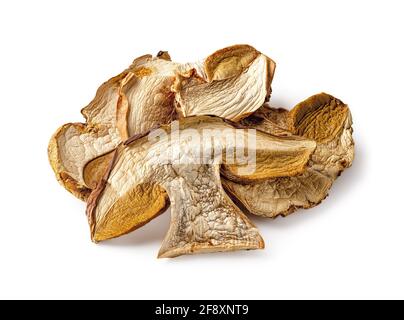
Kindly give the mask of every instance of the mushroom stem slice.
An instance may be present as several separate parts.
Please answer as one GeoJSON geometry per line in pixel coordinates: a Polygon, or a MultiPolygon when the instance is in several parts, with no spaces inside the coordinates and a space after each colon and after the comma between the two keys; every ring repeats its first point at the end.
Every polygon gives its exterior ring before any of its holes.
{"type": "Polygon", "coordinates": [[[231,152],[235,162],[232,166],[232,174],[239,179],[245,178],[245,169],[245,162],[237,159],[237,149],[244,151],[252,147],[259,156],[257,161],[270,163],[262,167],[257,164],[258,176],[253,172],[248,172],[247,179],[272,178],[281,173],[290,174],[289,163],[298,163],[299,173],[303,171],[310,154],[315,149],[315,143],[301,138],[294,140],[289,137],[275,137],[258,131],[254,133],[248,130],[238,129],[220,118],[204,116],[185,118],[168,126],[164,126],[136,140],[130,139],[119,147],[103,179],[90,196],[87,209],[92,238],[96,242],[119,236],[140,227],[161,212],[167,205],[169,198],[172,205],[172,216],[171,225],[160,253],[160,257],[171,257],[179,255],[200,252],[263,248],[263,242],[254,226],[231,201],[222,188],[219,169],[231,152]],[[227,143],[229,135],[240,139],[232,139],[238,143],[231,151],[227,143]],[[285,161],[272,161],[273,152],[281,152],[285,161]],[[241,141],[250,141],[252,135],[257,141],[256,146],[246,145],[241,141]]]}
{"type": "Polygon", "coordinates": [[[264,247],[264,243],[256,228],[228,197],[222,189],[218,166],[198,165],[186,165],[174,169],[176,177],[164,184],[171,201],[171,222],[170,227],[158,255],[159,258],[170,258],[185,254],[225,251],[232,251],[242,249],[259,249],[264,247]]]}

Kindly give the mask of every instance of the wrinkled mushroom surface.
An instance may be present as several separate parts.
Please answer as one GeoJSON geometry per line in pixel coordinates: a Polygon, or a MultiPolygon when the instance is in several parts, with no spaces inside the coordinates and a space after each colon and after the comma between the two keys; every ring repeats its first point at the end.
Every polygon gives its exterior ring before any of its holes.
{"type": "Polygon", "coordinates": [[[237,45],[217,51],[201,62],[181,64],[170,61],[170,57],[167,52],[160,52],[155,58],[148,54],[136,59],[128,69],[105,83],[99,88],[93,101],[82,110],[86,123],[71,123],[61,126],[53,136],[49,144],[49,159],[58,180],[67,190],[83,200],[87,198],[109,161],[108,154],[119,144],[130,136],[143,133],[162,124],[167,124],[178,117],[207,114],[220,116],[232,120],[242,119],[259,108],[269,97],[271,91],[270,87],[276,64],[270,59],[248,45],[237,45]],[[97,158],[97,165],[84,172],[88,163],[97,158]]]}
{"type": "MultiPolygon", "coordinates": [[[[170,92],[170,88],[174,81],[175,74],[171,62],[148,55],[136,59],[130,67],[119,75],[109,80],[101,86],[92,102],[81,111],[87,123],[69,123],[58,129],[51,139],[48,150],[50,162],[58,180],[68,190],[81,199],[86,199],[91,190],[92,185],[86,184],[83,169],[88,162],[112,151],[122,140],[127,138],[129,134],[140,132],[151,127],[170,122],[173,118],[173,110],[172,106],[174,97],[170,92]],[[129,118],[131,124],[130,128],[126,125],[129,118]]],[[[105,163],[99,163],[105,167],[105,163]]]]}
{"type": "Polygon", "coordinates": [[[348,106],[338,99],[326,93],[322,93],[313,96],[300,103],[292,109],[288,118],[289,124],[289,130],[293,133],[310,139],[314,139],[318,144],[315,152],[312,157],[311,162],[312,168],[334,179],[338,177],[343,170],[351,166],[354,158],[354,144],[352,135],[353,131],[352,126],[352,117],[348,106]]]}
{"type": "Polygon", "coordinates": [[[181,74],[178,78],[174,87],[176,95],[177,108],[181,116],[185,117],[199,115],[214,115],[231,120],[236,121],[241,120],[262,106],[269,97],[271,92],[270,86],[275,69],[275,64],[271,59],[260,53],[252,47],[243,45],[245,46],[236,46],[220,50],[209,57],[205,60],[204,67],[199,69],[195,68],[190,72],[181,74]]]}
{"type": "Polygon", "coordinates": [[[271,179],[259,183],[241,184],[224,178],[222,182],[225,189],[237,203],[247,211],[256,215],[274,218],[280,215],[285,216],[293,212],[298,208],[309,208],[318,204],[326,197],[333,182],[345,168],[351,166],[354,155],[354,145],[352,137],[352,121],[348,106],[344,104],[339,100],[328,94],[322,93],[311,97],[299,104],[288,113],[284,110],[276,110],[266,107],[242,122],[251,127],[259,128],[269,133],[285,135],[285,131],[295,135],[299,135],[317,141],[317,146],[309,161],[307,170],[301,175],[271,179]]]}
{"type": "Polygon", "coordinates": [[[288,119],[289,111],[285,109],[281,108],[273,108],[268,105],[269,104],[265,104],[251,115],[248,117],[240,121],[241,125],[263,131],[270,134],[278,136],[289,136],[293,134],[288,128],[288,119]]]}
{"type": "Polygon", "coordinates": [[[104,177],[90,196],[87,211],[93,241],[100,241],[119,236],[133,230],[146,223],[164,210],[170,200],[171,206],[171,224],[159,254],[161,258],[201,252],[226,251],[240,249],[255,249],[263,247],[263,242],[256,228],[232,201],[224,191],[221,184],[220,170],[234,178],[251,181],[289,175],[292,166],[296,174],[304,172],[305,166],[316,146],[313,141],[295,137],[278,137],[257,131],[238,129],[228,122],[216,117],[192,117],[181,119],[177,130],[170,125],[154,131],[150,135],[134,140],[132,139],[117,148],[109,167],[104,177]],[[241,149],[246,155],[252,147],[257,157],[256,171],[236,170],[247,168],[244,160],[236,157],[237,149],[241,149]],[[228,148],[229,136],[236,136],[238,145],[232,151],[228,148]],[[256,144],[249,146],[253,134],[256,144]],[[231,151],[233,156],[233,164],[229,164],[231,151]],[[220,150],[220,153],[212,153],[212,150],[220,150]],[[278,156],[284,161],[276,160],[278,156]]]}

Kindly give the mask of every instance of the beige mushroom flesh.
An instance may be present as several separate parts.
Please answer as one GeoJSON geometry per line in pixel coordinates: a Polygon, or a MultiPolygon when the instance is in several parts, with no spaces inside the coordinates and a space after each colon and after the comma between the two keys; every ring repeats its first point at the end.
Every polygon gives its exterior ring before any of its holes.
{"type": "Polygon", "coordinates": [[[116,237],[129,232],[145,224],[164,210],[170,200],[171,208],[171,223],[158,257],[173,257],[184,254],[220,251],[232,251],[240,249],[257,249],[263,247],[263,242],[256,228],[226,194],[221,186],[220,168],[233,177],[250,181],[259,180],[303,172],[308,161],[316,146],[312,140],[292,137],[276,137],[262,132],[240,129],[217,117],[192,117],[180,119],[178,129],[173,130],[171,126],[163,127],[142,138],[131,140],[117,148],[115,155],[104,178],[90,196],[87,211],[93,240],[97,242],[116,237]],[[240,161],[236,156],[239,147],[247,155],[252,146],[257,157],[256,170],[246,170],[247,163],[240,161]],[[238,138],[236,147],[229,155],[228,141],[231,136],[238,138]],[[254,135],[256,144],[249,147],[250,135],[254,135]],[[188,137],[201,139],[197,142],[188,137]],[[212,155],[212,150],[221,151],[212,155]],[[232,164],[227,163],[233,158],[232,164]],[[160,131],[164,133],[157,135],[160,131]]]}

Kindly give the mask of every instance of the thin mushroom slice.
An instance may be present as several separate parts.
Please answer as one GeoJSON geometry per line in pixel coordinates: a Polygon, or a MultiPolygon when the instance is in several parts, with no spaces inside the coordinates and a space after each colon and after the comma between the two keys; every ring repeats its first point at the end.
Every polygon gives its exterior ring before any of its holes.
{"type": "Polygon", "coordinates": [[[339,100],[327,94],[323,93],[311,97],[299,104],[287,115],[284,110],[268,108],[258,111],[252,116],[241,122],[245,125],[261,129],[272,134],[286,135],[283,131],[288,129],[291,134],[299,135],[317,141],[317,147],[310,157],[308,167],[303,174],[293,177],[282,177],[257,183],[242,184],[223,178],[222,182],[225,189],[240,206],[252,214],[273,218],[280,215],[285,216],[300,208],[310,208],[319,204],[328,194],[333,182],[343,170],[351,165],[354,157],[354,145],[352,137],[352,119],[348,107],[339,100]]]}
{"type": "Polygon", "coordinates": [[[187,69],[180,73],[173,88],[176,94],[176,103],[179,114],[184,117],[207,114],[219,116],[230,120],[237,121],[246,117],[262,106],[269,98],[271,91],[271,84],[275,69],[275,62],[249,45],[237,45],[217,51],[202,62],[194,65],[191,70],[187,69]]]}
{"type": "Polygon", "coordinates": [[[94,100],[81,111],[86,120],[86,124],[65,124],[53,136],[49,144],[49,159],[58,181],[69,191],[81,199],[86,200],[100,175],[108,164],[109,159],[107,155],[120,143],[129,137],[146,132],[160,125],[169,123],[178,117],[176,108],[187,110],[188,105],[199,105],[202,97],[212,97],[204,101],[206,108],[201,106],[186,115],[200,115],[207,114],[220,115],[229,119],[241,118],[258,109],[268,97],[275,66],[274,62],[249,46],[234,46],[217,51],[201,63],[180,64],[172,62],[168,53],[161,50],[155,58],[149,55],[138,57],[130,67],[119,75],[109,80],[100,87],[94,100]],[[207,86],[198,86],[199,93],[187,96],[188,89],[178,89],[184,77],[204,82],[207,86]],[[248,86],[255,88],[251,92],[243,93],[240,89],[247,90],[248,86]],[[186,99],[182,101],[181,94],[186,94],[186,99]],[[98,160],[88,166],[93,159],[98,160]],[[195,78],[191,75],[199,75],[195,78]]]}
{"type": "Polygon", "coordinates": [[[285,177],[267,180],[261,183],[249,184],[239,184],[222,178],[222,184],[231,197],[238,204],[248,212],[260,216],[274,218],[280,215],[285,217],[300,208],[307,209],[317,205],[326,197],[332,184],[332,179],[312,169],[307,169],[303,174],[293,177],[285,177]]]}
{"type": "Polygon", "coordinates": [[[49,160],[56,177],[60,184],[64,186],[67,190],[80,199],[86,200],[91,192],[91,186],[85,183],[82,170],[87,162],[115,148],[120,142],[119,133],[111,127],[105,126],[93,126],[80,123],[73,123],[65,125],[58,129],[56,133],[51,138],[48,149],[49,160]]]}
{"type": "Polygon", "coordinates": [[[287,177],[299,175],[306,169],[307,163],[316,147],[316,143],[314,141],[294,136],[279,137],[266,135],[260,131],[252,131],[257,133],[255,142],[256,146],[252,149],[248,149],[247,154],[253,153],[254,161],[254,170],[250,172],[246,171],[240,175],[240,162],[229,163],[224,157],[221,169],[221,174],[228,179],[243,184],[264,181],[270,178],[287,177]]]}
{"type": "Polygon", "coordinates": [[[101,86],[92,102],[82,110],[86,123],[64,124],[51,138],[48,149],[49,159],[58,181],[69,191],[79,198],[86,200],[95,183],[96,176],[91,178],[88,172],[94,172],[100,172],[107,166],[109,159],[106,155],[130,135],[143,132],[161,124],[169,123],[174,118],[173,95],[170,90],[175,78],[175,72],[171,62],[164,59],[154,58],[149,54],[136,59],[130,67],[119,75],[109,80],[101,86]],[[99,169],[95,168],[87,172],[85,177],[84,169],[88,162],[98,158],[99,169]],[[86,182],[92,180],[91,185],[86,182]],[[130,122],[131,126],[126,125],[130,122]]]}
{"type": "Polygon", "coordinates": [[[85,108],[82,111],[87,121],[86,123],[69,123],[60,127],[51,138],[49,143],[48,150],[49,161],[58,181],[71,193],[82,200],[86,200],[91,191],[88,185],[84,181],[82,169],[87,162],[101,155],[110,151],[120,143],[120,136],[119,131],[115,123],[115,116],[116,108],[119,98],[119,92],[121,84],[128,75],[128,71],[125,71],[104,83],[97,91],[96,95],[92,102],[85,108]]]}
{"type": "Polygon", "coordinates": [[[292,109],[289,115],[289,130],[293,133],[315,140],[318,144],[316,150],[311,159],[310,166],[314,169],[328,176],[333,179],[337,178],[343,170],[351,166],[354,158],[354,143],[352,135],[353,131],[352,126],[352,117],[348,106],[338,99],[326,93],[322,93],[313,96],[300,103],[292,109]]]}
{"type": "Polygon", "coordinates": [[[285,109],[281,108],[275,108],[271,107],[267,104],[265,104],[251,115],[244,119],[239,122],[241,125],[263,131],[270,134],[278,136],[288,136],[292,135],[288,128],[288,121],[289,111],[285,109]]]}
{"type": "Polygon", "coordinates": [[[87,209],[92,238],[95,242],[106,240],[129,232],[143,225],[162,211],[171,200],[171,224],[159,254],[161,258],[201,252],[228,251],[240,249],[255,249],[263,247],[263,242],[257,230],[225,193],[222,187],[220,177],[220,165],[229,160],[228,137],[232,135],[238,137],[236,147],[233,152],[234,160],[233,175],[238,174],[240,179],[247,175],[248,179],[273,178],[283,171],[285,175],[289,173],[288,162],[272,162],[270,154],[280,151],[294,163],[301,163],[296,158],[302,159],[306,163],[315,147],[315,143],[307,144],[306,140],[275,137],[264,133],[240,129],[217,117],[192,117],[183,119],[171,125],[152,131],[150,135],[136,139],[130,139],[123,145],[118,148],[105,176],[90,197],[87,209]],[[237,158],[237,147],[245,151],[254,148],[260,156],[258,160],[271,162],[256,174],[246,171],[244,159],[237,158]],[[256,145],[248,145],[253,135],[257,141],[256,145]],[[240,170],[235,170],[238,165],[240,170]]]}

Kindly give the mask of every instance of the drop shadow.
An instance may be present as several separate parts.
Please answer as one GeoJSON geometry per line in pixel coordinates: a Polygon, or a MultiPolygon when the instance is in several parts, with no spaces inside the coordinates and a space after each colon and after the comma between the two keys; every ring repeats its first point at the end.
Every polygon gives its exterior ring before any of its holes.
{"type": "MultiPolygon", "coordinates": [[[[98,245],[109,247],[134,247],[139,246],[150,247],[151,245],[156,247],[156,252],[154,253],[156,256],[159,249],[168,230],[171,215],[170,214],[170,209],[166,209],[168,210],[144,226],[135,231],[123,236],[117,238],[102,242],[98,245]]],[[[243,258],[267,259],[269,253],[265,250],[256,250],[243,250],[205,254],[184,255],[174,258],[164,258],[159,260],[167,263],[174,263],[178,261],[193,261],[191,262],[200,261],[211,260],[212,256],[213,255],[221,261],[226,260],[236,260],[243,258]]]]}
{"type": "Polygon", "coordinates": [[[281,98],[276,96],[271,96],[271,99],[269,103],[268,103],[271,108],[275,108],[277,109],[281,108],[283,109],[290,110],[292,109],[294,105],[291,106],[291,105],[281,98]]]}
{"type": "Polygon", "coordinates": [[[251,259],[257,260],[268,261],[268,259],[271,255],[271,250],[267,250],[263,249],[249,250],[225,251],[221,252],[205,253],[201,253],[190,255],[184,255],[173,258],[167,258],[159,259],[165,263],[174,263],[190,261],[193,263],[208,261],[212,261],[212,257],[215,257],[215,261],[218,263],[225,261],[231,261],[233,260],[239,263],[242,258],[247,264],[251,264],[251,259]]]}

